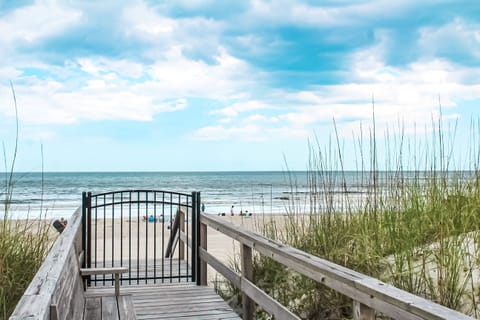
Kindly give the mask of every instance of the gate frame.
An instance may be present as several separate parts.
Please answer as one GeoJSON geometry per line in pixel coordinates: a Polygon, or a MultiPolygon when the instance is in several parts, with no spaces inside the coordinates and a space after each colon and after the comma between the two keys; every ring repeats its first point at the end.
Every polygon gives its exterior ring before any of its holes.
{"type": "MultiPolygon", "coordinates": [[[[92,198],[109,194],[122,194],[126,192],[139,194],[143,193],[147,194],[151,192],[158,193],[183,196],[191,198],[191,206],[187,204],[186,207],[191,209],[191,255],[189,260],[191,268],[191,281],[199,285],[200,283],[200,258],[198,248],[200,244],[200,215],[201,199],[200,192],[195,191],[190,194],[171,191],[159,190],[147,190],[136,189],[132,190],[122,190],[99,193],[92,195],[92,192],[82,192],[82,247],[85,257],[82,266],[84,268],[92,268],[92,250],[91,246],[92,242],[92,198]]],[[[166,202],[164,196],[162,201],[156,201],[153,203],[159,203],[164,206],[167,203],[173,206],[173,202],[166,202]]],[[[129,201],[120,201],[121,204],[132,203],[140,203],[140,199],[132,202],[130,198],[129,201]]],[[[113,201],[110,203],[103,203],[104,207],[119,204],[113,201]]],[[[91,276],[86,276],[87,286],[91,286],[91,276]]],[[[162,275],[162,277],[154,277],[154,280],[159,279],[165,280],[169,278],[162,275]]],[[[176,205],[181,206],[181,203],[176,203],[176,205]]],[[[188,244],[186,250],[190,250],[188,244]]],[[[177,278],[171,276],[170,279],[177,278]]],[[[182,278],[179,274],[178,279],[182,278]]],[[[114,241],[112,234],[112,242],[114,241]]],[[[187,272],[187,280],[188,278],[188,270],[187,272]]],[[[188,214],[186,218],[188,221],[188,214]]],[[[136,280],[138,284],[139,279],[136,280]]],[[[148,199],[145,201],[148,203],[148,199]]]]}

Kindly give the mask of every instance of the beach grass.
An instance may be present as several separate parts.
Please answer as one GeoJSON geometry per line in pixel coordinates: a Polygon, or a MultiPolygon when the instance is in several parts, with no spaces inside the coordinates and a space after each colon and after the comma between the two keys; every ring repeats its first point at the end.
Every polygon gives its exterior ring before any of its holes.
{"type": "MultiPolygon", "coordinates": [[[[440,120],[432,124],[433,130],[427,142],[411,141],[401,132],[394,138],[387,138],[380,158],[378,142],[374,129],[370,130],[365,143],[363,136],[358,138],[356,146],[358,181],[354,184],[363,186],[363,191],[357,194],[347,185],[343,165],[343,147],[337,133],[324,148],[316,141],[310,145],[310,154],[308,172],[309,192],[305,199],[292,197],[285,211],[286,216],[280,227],[274,218],[257,230],[264,235],[309,253],[392,284],[397,287],[477,318],[480,316],[479,306],[480,292],[479,254],[480,226],[480,186],[479,157],[475,145],[471,145],[468,168],[456,169],[452,154],[454,139],[445,138],[440,120]]],[[[254,267],[256,284],[304,319],[336,319],[352,317],[351,300],[305,277],[291,272],[269,258],[256,256],[254,267]]],[[[291,181],[292,194],[297,189],[294,174],[288,172],[287,177],[291,181]]],[[[257,315],[259,319],[268,318],[260,309],[257,315]]],[[[229,285],[223,287],[224,295],[229,296],[229,285]]],[[[474,127],[471,132],[479,132],[478,127],[474,127]]]]}
{"type": "Polygon", "coordinates": [[[15,184],[14,177],[15,164],[18,151],[18,120],[17,105],[13,85],[11,85],[16,115],[16,136],[14,150],[12,153],[12,160],[8,164],[5,144],[3,144],[3,151],[5,171],[4,186],[0,192],[0,200],[3,204],[0,212],[2,219],[0,222],[0,319],[7,319],[14,309],[17,303],[20,298],[42,263],[52,243],[49,223],[45,219],[46,212],[39,211],[35,219],[18,220],[14,219],[11,205],[13,201],[15,184]]]}

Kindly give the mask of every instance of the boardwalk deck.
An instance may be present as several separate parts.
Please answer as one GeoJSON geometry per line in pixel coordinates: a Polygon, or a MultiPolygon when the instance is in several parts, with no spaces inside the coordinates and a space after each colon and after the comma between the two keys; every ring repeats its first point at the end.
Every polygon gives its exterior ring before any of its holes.
{"type": "MultiPolygon", "coordinates": [[[[132,294],[137,319],[153,320],[154,319],[170,319],[191,320],[196,319],[200,320],[205,319],[241,319],[223,299],[214,292],[213,287],[197,286],[193,283],[175,283],[173,284],[143,285],[127,286],[121,287],[121,294],[132,294]]],[[[103,287],[98,287],[87,290],[86,295],[89,296],[105,295],[106,291],[111,291],[113,288],[103,287]]]]}

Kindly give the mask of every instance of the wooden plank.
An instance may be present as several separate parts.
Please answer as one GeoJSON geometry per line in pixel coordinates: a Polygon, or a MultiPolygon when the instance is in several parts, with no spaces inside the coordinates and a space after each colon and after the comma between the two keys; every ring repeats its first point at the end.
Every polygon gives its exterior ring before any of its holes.
{"type": "MultiPolygon", "coordinates": [[[[207,225],[203,224],[200,224],[200,248],[207,250],[207,245],[208,241],[207,236],[207,225]]],[[[201,260],[200,265],[200,285],[205,286],[207,285],[207,263],[201,260]]],[[[199,223],[201,222],[196,222],[199,223]]]]}
{"type": "Polygon", "coordinates": [[[388,316],[400,319],[452,319],[474,319],[463,314],[439,305],[398,289],[394,292],[402,291],[404,294],[392,294],[386,284],[378,285],[371,285],[375,282],[380,284],[380,281],[344,267],[272,240],[245,229],[239,226],[230,224],[215,216],[211,215],[201,214],[200,221],[217,230],[246,245],[284,265],[331,288],[336,291],[345,295],[388,316]]]}
{"type": "Polygon", "coordinates": [[[211,254],[201,248],[199,252],[201,258],[221,274],[235,286],[238,288],[268,312],[273,315],[278,319],[301,319],[295,315],[284,306],[264,292],[247,279],[237,274],[226,266],[211,254]]]}
{"type": "MultiPolygon", "coordinates": [[[[253,262],[252,249],[243,243],[241,246],[241,269],[243,278],[253,282],[253,262]]],[[[242,314],[243,320],[253,320],[254,316],[255,308],[255,303],[246,293],[242,293],[242,314]]]]}
{"type": "Polygon", "coordinates": [[[132,296],[136,312],[137,319],[180,319],[184,320],[189,319],[241,319],[232,310],[214,291],[212,287],[197,286],[191,283],[187,284],[130,287],[121,288],[124,291],[128,291],[132,296]]]}
{"type": "Polygon", "coordinates": [[[375,312],[375,310],[364,305],[356,301],[353,301],[353,319],[356,320],[372,320],[376,319],[375,312]]]}
{"type": "MultiPolygon", "coordinates": [[[[180,260],[184,260],[185,258],[185,244],[180,235],[179,248],[179,258],[180,260]]],[[[179,220],[180,230],[180,234],[184,232],[185,230],[185,215],[183,211],[179,210],[180,214],[179,215],[180,222],[179,220]]]]}
{"type": "Polygon", "coordinates": [[[126,273],[130,270],[126,267],[106,267],[104,268],[82,268],[80,269],[80,273],[82,276],[93,275],[114,274],[121,274],[126,273]]]}
{"type": "Polygon", "coordinates": [[[232,270],[226,266],[215,257],[200,247],[199,252],[200,258],[221,274],[235,286],[235,287],[240,288],[241,286],[241,276],[236,273],[232,270]]]}
{"type": "Polygon", "coordinates": [[[58,281],[62,274],[62,271],[69,254],[70,249],[74,248],[77,232],[81,227],[81,207],[79,207],[69,220],[69,223],[62,234],[57,238],[45,260],[39,269],[24,293],[11,316],[11,319],[23,319],[35,315],[37,319],[48,319],[50,316],[50,302],[58,281]]]}
{"type": "Polygon", "coordinates": [[[55,289],[52,293],[51,304],[55,305],[57,314],[59,320],[64,320],[70,317],[84,309],[83,286],[79,273],[78,259],[74,248],[72,246],[69,253],[57,282],[55,289]]]}
{"type": "Polygon", "coordinates": [[[85,302],[84,316],[83,319],[86,320],[101,320],[102,315],[101,312],[101,299],[102,298],[99,297],[95,298],[87,298],[85,302]]]}
{"type": "Polygon", "coordinates": [[[101,313],[102,319],[115,320],[119,320],[119,311],[116,297],[107,296],[101,298],[101,313]]]}
{"type": "Polygon", "coordinates": [[[132,297],[131,295],[122,295],[117,297],[118,308],[119,316],[120,320],[132,320],[136,319],[135,310],[133,302],[132,297]]]}

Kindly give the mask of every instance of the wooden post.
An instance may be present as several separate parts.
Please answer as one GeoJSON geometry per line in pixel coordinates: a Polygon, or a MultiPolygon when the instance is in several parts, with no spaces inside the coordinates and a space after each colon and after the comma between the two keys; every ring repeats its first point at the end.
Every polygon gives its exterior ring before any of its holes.
{"type": "MultiPolygon", "coordinates": [[[[200,225],[200,247],[205,250],[207,250],[207,225],[202,223],[200,225]]],[[[206,286],[207,284],[207,264],[206,262],[202,260],[201,262],[200,269],[200,285],[206,286]]]]}
{"type": "MultiPolygon", "coordinates": [[[[252,249],[248,246],[242,243],[241,248],[241,264],[242,276],[247,279],[253,282],[253,264],[252,249]]],[[[255,305],[253,300],[248,297],[245,293],[242,293],[243,316],[243,320],[254,320],[255,305]]]]}
{"type": "MultiPolygon", "coordinates": [[[[185,252],[185,244],[181,237],[179,237],[179,258],[180,260],[184,260],[185,252]]],[[[180,211],[179,217],[180,221],[179,220],[180,226],[180,233],[184,233],[185,231],[185,215],[183,211],[180,211]]]]}
{"type": "Polygon", "coordinates": [[[356,320],[374,320],[375,318],[375,310],[357,301],[353,301],[353,319],[356,320]]]}

